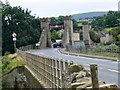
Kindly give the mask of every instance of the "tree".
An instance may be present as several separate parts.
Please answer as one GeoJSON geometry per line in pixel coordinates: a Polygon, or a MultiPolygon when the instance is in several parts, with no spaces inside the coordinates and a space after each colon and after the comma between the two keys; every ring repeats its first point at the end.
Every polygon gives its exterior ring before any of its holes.
{"type": "Polygon", "coordinates": [[[80,31],[80,40],[83,40],[83,33],[84,32],[80,31]]]}
{"type": "Polygon", "coordinates": [[[61,39],[60,34],[60,33],[54,30],[51,32],[51,39],[53,43],[54,41],[55,43],[56,39],[61,39]]]}
{"type": "Polygon", "coordinates": [[[91,30],[89,32],[91,40],[95,42],[96,43],[100,43],[100,37],[99,36],[95,31],[91,30]]]}
{"type": "Polygon", "coordinates": [[[116,19],[118,19],[114,14],[114,13],[109,12],[105,19],[106,28],[107,27],[111,27],[118,26],[119,25],[119,21],[116,19]]]}
{"type": "Polygon", "coordinates": [[[21,8],[20,6],[18,7],[12,7],[9,5],[3,5],[2,12],[2,18],[3,16],[2,20],[3,24],[2,28],[3,30],[2,34],[3,32],[2,36],[3,42],[2,41],[3,54],[7,51],[11,52],[12,54],[13,52],[13,43],[12,36],[11,36],[13,32],[16,32],[17,34],[17,47],[20,47],[25,45],[34,44],[37,42],[38,42],[40,33],[41,32],[40,28],[40,24],[39,17],[35,18],[36,17],[29,14],[32,12],[27,9],[26,10],[21,8]]]}
{"type": "Polygon", "coordinates": [[[94,20],[93,20],[91,24],[93,28],[97,28],[95,27],[99,28],[97,27],[101,28],[104,28],[105,26],[105,18],[103,16],[99,16],[94,20]]]}
{"type": "Polygon", "coordinates": [[[116,27],[114,28],[110,31],[108,32],[112,34],[114,38],[117,45],[120,45],[120,27],[116,27]]]}
{"type": "Polygon", "coordinates": [[[73,21],[73,28],[77,28],[78,26],[78,24],[76,20],[74,18],[73,21]]]}
{"type": "Polygon", "coordinates": [[[49,18],[51,19],[50,23],[51,25],[55,25],[57,21],[58,20],[54,17],[49,18]]]}
{"type": "Polygon", "coordinates": [[[91,24],[93,28],[98,27],[103,28],[112,27],[119,26],[120,24],[120,12],[114,11],[110,11],[106,14],[108,15],[100,16],[99,16],[93,20],[91,24]]]}
{"type": "Polygon", "coordinates": [[[62,24],[63,24],[64,20],[64,16],[59,16],[58,19],[57,23],[62,24]]]}

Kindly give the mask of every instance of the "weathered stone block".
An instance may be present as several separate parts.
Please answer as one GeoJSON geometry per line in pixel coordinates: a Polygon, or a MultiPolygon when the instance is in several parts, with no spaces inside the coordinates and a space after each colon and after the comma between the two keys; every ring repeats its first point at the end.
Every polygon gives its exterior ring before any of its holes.
{"type": "Polygon", "coordinates": [[[78,72],[78,75],[76,77],[76,79],[79,79],[85,77],[90,77],[90,73],[86,71],[82,71],[78,72]]]}
{"type": "Polygon", "coordinates": [[[76,80],[76,76],[79,75],[74,73],[72,74],[71,75],[71,83],[72,83],[76,82],[77,78],[76,80]]]}
{"type": "Polygon", "coordinates": [[[90,80],[89,82],[87,82],[83,85],[76,87],[76,90],[80,90],[81,88],[85,88],[84,89],[88,87],[92,86],[92,84],[90,80]]]}
{"type": "Polygon", "coordinates": [[[76,80],[78,81],[76,82],[86,82],[91,81],[91,78],[89,77],[84,77],[76,80]]]}
{"type": "Polygon", "coordinates": [[[86,84],[86,82],[75,82],[77,83],[72,83],[71,86],[71,88],[75,88],[82,85],[86,84]]]}
{"type": "Polygon", "coordinates": [[[69,68],[68,66],[68,73],[69,73],[72,74],[70,73],[78,72],[84,69],[85,68],[81,65],[76,65],[75,63],[73,66],[72,64],[69,68]]]}

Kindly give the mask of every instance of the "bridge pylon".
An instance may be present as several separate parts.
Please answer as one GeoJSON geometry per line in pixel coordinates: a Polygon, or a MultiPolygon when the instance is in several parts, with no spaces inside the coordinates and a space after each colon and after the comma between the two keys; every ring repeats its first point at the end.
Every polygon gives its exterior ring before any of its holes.
{"type": "Polygon", "coordinates": [[[73,27],[72,16],[65,16],[64,19],[64,31],[62,41],[62,45],[64,46],[68,44],[71,45],[73,45],[73,27]]]}
{"type": "Polygon", "coordinates": [[[40,20],[41,24],[41,28],[42,32],[39,40],[39,48],[41,49],[49,47],[51,47],[51,38],[50,25],[50,18],[41,18],[40,20]]]}
{"type": "Polygon", "coordinates": [[[91,29],[89,24],[88,21],[81,21],[83,25],[82,30],[83,28],[83,40],[85,44],[86,47],[90,47],[92,42],[91,41],[89,33],[90,28],[91,29]]]}

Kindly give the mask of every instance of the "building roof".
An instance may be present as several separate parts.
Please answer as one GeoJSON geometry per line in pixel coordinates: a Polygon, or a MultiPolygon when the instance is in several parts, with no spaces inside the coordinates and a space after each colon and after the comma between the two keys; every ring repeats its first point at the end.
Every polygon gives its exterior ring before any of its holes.
{"type": "Polygon", "coordinates": [[[100,37],[106,37],[106,32],[104,31],[99,31],[98,33],[100,37]]]}

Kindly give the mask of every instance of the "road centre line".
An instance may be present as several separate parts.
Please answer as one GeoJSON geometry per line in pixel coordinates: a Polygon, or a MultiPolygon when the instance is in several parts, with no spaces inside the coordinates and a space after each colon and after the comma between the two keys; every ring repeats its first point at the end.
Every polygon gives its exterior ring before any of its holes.
{"type": "Polygon", "coordinates": [[[120,72],[116,70],[108,69],[109,71],[113,72],[120,73],[120,72]]]}

